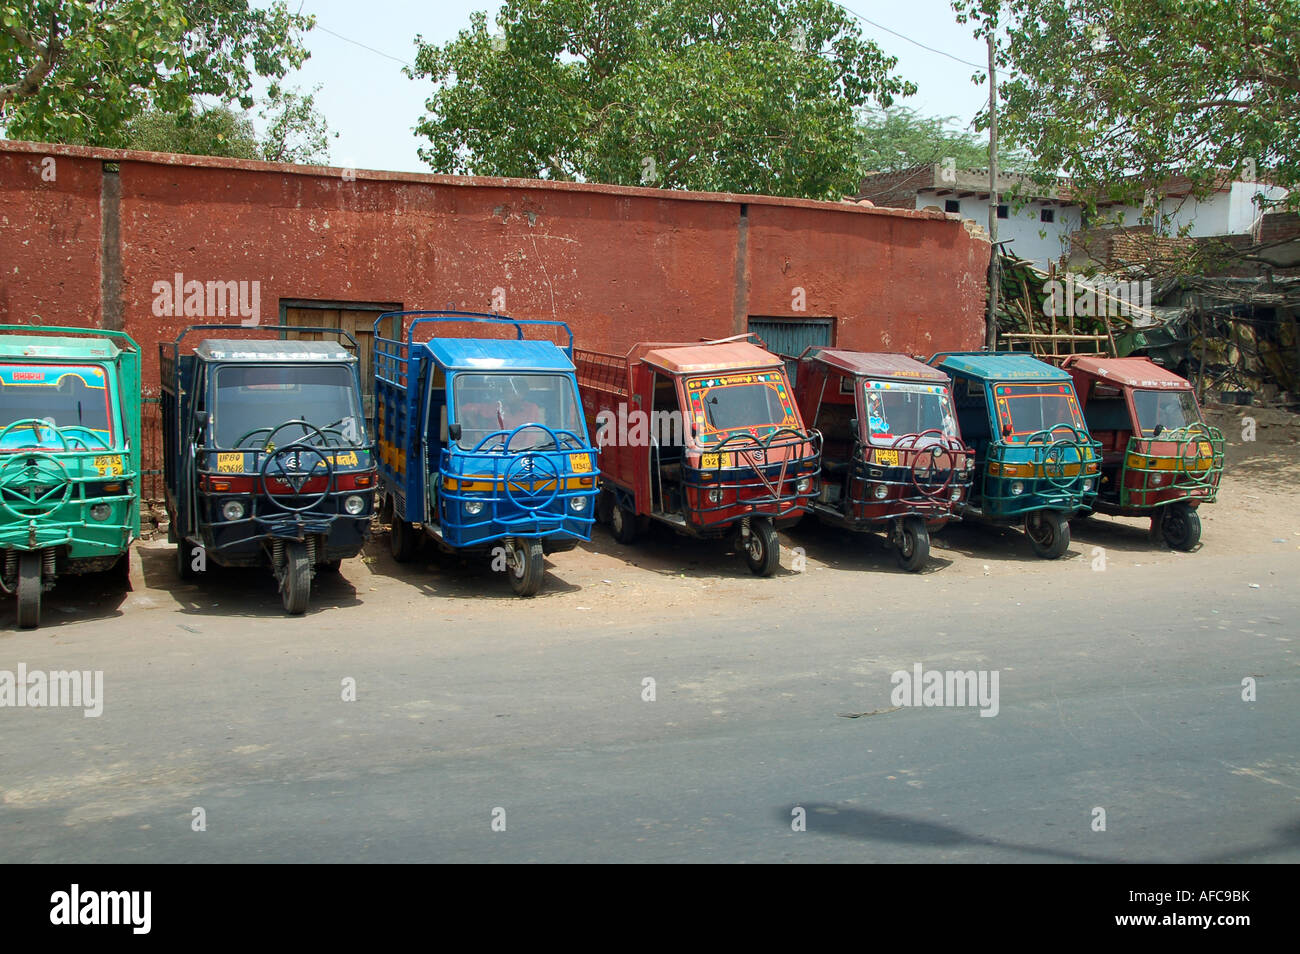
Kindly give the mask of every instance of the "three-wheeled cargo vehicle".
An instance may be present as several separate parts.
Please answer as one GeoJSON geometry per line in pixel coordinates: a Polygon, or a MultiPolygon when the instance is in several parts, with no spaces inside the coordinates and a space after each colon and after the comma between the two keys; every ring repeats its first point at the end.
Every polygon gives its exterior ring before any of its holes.
{"type": "Polygon", "coordinates": [[[376,481],[374,457],[362,411],[356,340],[338,329],[291,326],[248,326],[219,324],[187,327],[173,342],[159,345],[166,504],[179,577],[190,581],[209,564],[238,567],[268,565],[274,573],[285,611],[296,616],[308,608],[313,578],[320,571],[337,572],[343,559],[359,554],[369,536],[376,481]],[[181,353],[181,340],[194,332],[239,331],[237,338],[203,338],[189,353],[181,353]],[[283,334],[320,334],[338,341],[289,340],[283,334]]]}
{"type": "Polygon", "coordinates": [[[399,563],[412,559],[422,538],[429,537],[446,552],[495,553],[518,596],[534,596],[543,584],[546,554],[568,550],[590,538],[596,492],[597,452],[588,439],[577,390],[572,359],[572,333],[564,322],[519,320],[489,314],[440,311],[385,313],[376,320],[374,341],[376,416],[383,515],[391,522],[391,549],[399,563]],[[482,325],[489,337],[433,337],[417,342],[416,331],[450,324],[482,325]],[[546,337],[525,339],[525,329],[549,335],[557,328],[569,337],[563,347],[546,337]],[[490,337],[512,331],[514,338],[490,337]]]}
{"type": "Polygon", "coordinates": [[[1063,360],[1063,368],[1071,374],[1090,433],[1100,441],[1102,458],[1099,492],[1090,510],[1110,515],[1151,517],[1153,537],[1185,552],[1195,548],[1202,534],[1198,506],[1215,500],[1224,464],[1224,440],[1221,431],[1205,423],[1189,381],[1143,357],[1111,358],[1087,355],[1070,355],[1063,360]]]}
{"type": "Polygon", "coordinates": [[[651,519],[690,536],[715,537],[738,532],[739,546],[752,573],[769,577],[779,565],[778,527],[793,523],[807,511],[818,473],[821,439],[815,430],[805,429],[781,359],[741,337],[682,344],[641,343],[633,346],[625,356],[578,350],[576,360],[584,408],[602,450],[599,519],[610,523],[615,539],[628,544],[651,519]]]}
{"type": "Polygon", "coordinates": [[[962,517],[1003,525],[1022,524],[1035,552],[1042,558],[1057,559],[1069,549],[1069,517],[1088,505],[1096,495],[1101,446],[1089,436],[1069,373],[1027,354],[1012,352],[947,352],[934,355],[928,363],[945,371],[952,380],[954,402],[962,436],[976,451],[971,497],[957,508],[962,517]]]}
{"type": "Polygon", "coordinates": [[[0,549],[4,550],[0,588],[16,597],[19,628],[39,626],[42,596],[60,575],[114,570],[125,587],[129,578],[130,545],[140,532],[140,350],[126,333],[96,329],[0,325],[0,549]]]}
{"type": "Polygon", "coordinates": [[[928,562],[931,529],[937,530],[956,518],[954,508],[968,498],[974,457],[963,443],[950,397],[949,380],[945,373],[904,355],[810,347],[799,358],[794,391],[800,414],[822,434],[821,477],[810,509],[821,522],[861,532],[886,532],[902,569],[916,572],[928,562]]]}

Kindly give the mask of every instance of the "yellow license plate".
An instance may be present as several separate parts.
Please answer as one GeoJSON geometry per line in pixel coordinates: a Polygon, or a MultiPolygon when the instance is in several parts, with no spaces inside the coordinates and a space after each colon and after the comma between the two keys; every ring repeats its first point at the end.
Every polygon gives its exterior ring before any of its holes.
{"type": "Polygon", "coordinates": [[[701,461],[700,468],[706,470],[720,468],[720,455],[717,453],[706,453],[701,455],[701,461]]]}
{"type": "Polygon", "coordinates": [[[117,476],[123,473],[122,457],[118,456],[95,456],[93,464],[100,476],[117,476]]]}
{"type": "Polygon", "coordinates": [[[219,473],[244,473],[244,453],[218,453],[217,458],[217,468],[219,473]]]}
{"type": "Polygon", "coordinates": [[[899,461],[899,452],[896,450],[886,450],[878,449],[874,451],[876,463],[883,465],[893,466],[897,466],[899,461]]]}
{"type": "Polygon", "coordinates": [[[570,467],[574,472],[583,473],[589,473],[591,470],[591,464],[590,455],[584,453],[580,454],[570,454],[569,459],[570,467]]]}
{"type": "Polygon", "coordinates": [[[358,455],[354,452],[347,452],[333,455],[333,464],[339,466],[356,466],[358,463],[358,455]]]}

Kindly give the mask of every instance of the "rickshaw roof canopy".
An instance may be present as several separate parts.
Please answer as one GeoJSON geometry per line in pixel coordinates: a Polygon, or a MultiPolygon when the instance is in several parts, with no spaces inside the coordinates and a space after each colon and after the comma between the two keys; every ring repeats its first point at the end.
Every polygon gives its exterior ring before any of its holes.
{"type": "Polygon", "coordinates": [[[546,371],[573,372],[574,366],[564,349],[551,341],[539,340],[452,338],[432,338],[423,343],[439,364],[451,370],[500,371],[546,371]]]}
{"type": "Polygon", "coordinates": [[[354,356],[350,351],[336,342],[322,341],[275,339],[203,339],[194,350],[203,360],[222,361],[309,362],[332,362],[352,360],[354,356]]]}
{"type": "Polygon", "coordinates": [[[121,349],[110,340],[102,337],[67,337],[6,334],[0,336],[0,360],[46,359],[69,360],[112,360],[121,353],[121,349]]]}
{"type": "Polygon", "coordinates": [[[1087,375],[1123,386],[1142,389],[1191,390],[1191,384],[1184,378],[1156,364],[1149,359],[1140,357],[1110,358],[1088,356],[1068,357],[1065,363],[1066,369],[1079,371],[1087,375]]]}
{"type": "Polygon", "coordinates": [[[936,365],[953,373],[990,381],[1034,380],[1039,381],[1067,381],[1072,379],[1066,371],[1038,359],[1027,353],[1011,352],[962,352],[937,355],[930,360],[940,359],[936,365]]]}
{"type": "Polygon", "coordinates": [[[641,345],[635,347],[629,355],[630,360],[640,359],[673,374],[687,374],[783,367],[783,362],[773,354],[748,342],[733,341],[732,342],[671,345],[652,345],[640,354],[635,353],[647,346],[641,345]]]}
{"type": "Polygon", "coordinates": [[[881,378],[947,384],[947,374],[903,354],[857,352],[825,348],[810,348],[803,357],[820,362],[842,373],[876,379],[881,378]]]}

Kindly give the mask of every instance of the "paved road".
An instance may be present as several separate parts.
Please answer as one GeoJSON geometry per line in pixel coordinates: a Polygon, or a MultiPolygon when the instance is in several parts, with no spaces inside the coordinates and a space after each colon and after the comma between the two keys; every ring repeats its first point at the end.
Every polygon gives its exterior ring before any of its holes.
{"type": "Polygon", "coordinates": [[[124,600],[61,585],[47,612],[52,625],[34,632],[0,631],[0,669],[103,669],[105,706],[99,719],[66,709],[0,708],[0,862],[231,861],[1300,861],[1300,675],[1297,670],[1300,555],[1291,543],[1250,556],[1180,555],[1145,564],[1136,534],[1103,572],[1090,571],[1087,544],[1056,565],[972,541],[987,575],[951,572],[941,551],[935,573],[902,575],[877,550],[870,569],[829,563],[759,582],[735,567],[674,577],[652,566],[626,567],[627,578],[613,578],[614,557],[576,585],[565,578],[565,555],[556,556],[543,598],[512,600],[498,580],[355,561],[319,592],[311,615],[286,620],[258,574],[228,572],[195,587],[175,585],[167,549],[145,549],[135,592],[124,600]],[[973,708],[892,708],[890,676],[919,662],[927,669],[998,671],[999,713],[988,719],[973,708]],[[631,599],[647,578],[686,596],[673,603],[631,599]],[[1257,680],[1257,702],[1241,700],[1244,678],[1257,680]],[[207,831],[192,831],[193,808],[203,808],[207,831]],[[356,701],[342,701],[344,679],[356,680],[356,701]],[[806,831],[792,831],[793,809],[805,810],[806,831]],[[656,701],[642,700],[645,678],[655,679],[656,701]],[[1097,807],[1105,810],[1106,831],[1092,831],[1097,807]],[[504,809],[505,831],[491,829],[496,808],[504,809]]]}

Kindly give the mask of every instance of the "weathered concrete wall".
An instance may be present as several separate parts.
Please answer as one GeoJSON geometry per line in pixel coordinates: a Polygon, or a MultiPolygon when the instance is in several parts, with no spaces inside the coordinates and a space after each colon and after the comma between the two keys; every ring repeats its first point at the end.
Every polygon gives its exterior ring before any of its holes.
{"type": "Polygon", "coordinates": [[[281,299],[400,303],[406,307],[492,311],[495,296],[504,295],[504,311],[516,316],[569,321],[581,346],[622,351],[637,340],[688,340],[743,332],[747,315],[834,317],[839,347],[919,353],[980,346],[988,245],[953,218],[929,213],[831,203],[590,185],[341,170],[0,141],[0,321],[98,324],[114,311],[101,305],[103,243],[120,234],[120,307],[126,329],[144,346],[146,388],[155,391],[157,344],[190,323],[218,318],[156,315],[154,283],[185,280],[258,283],[261,323],[275,323],[281,299]],[[100,220],[104,163],[120,169],[120,222],[116,233],[100,220]],[[53,159],[57,175],[49,182],[41,177],[45,156],[53,159]],[[803,288],[805,311],[797,311],[796,288],[803,288]]]}

